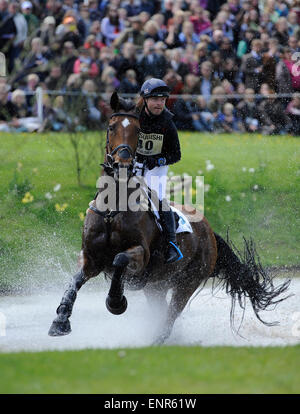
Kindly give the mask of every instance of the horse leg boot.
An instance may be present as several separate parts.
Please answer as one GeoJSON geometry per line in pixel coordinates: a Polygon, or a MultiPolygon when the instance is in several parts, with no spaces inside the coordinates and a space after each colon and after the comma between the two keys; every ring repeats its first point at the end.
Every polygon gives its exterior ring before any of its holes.
{"type": "Polygon", "coordinates": [[[180,260],[183,256],[176,242],[176,226],[174,214],[171,208],[168,204],[166,200],[164,199],[161,207],[159,213],[164,234],[165,234],[168,244],[167,250],[165,258],[165,263],[168,264],[180,260]]]}
{"type": "Polygon", "coordinates": [[[124,313],[127,308],[127,302],[126,298],[123,294],[124,290],[124,285],[123,274],[127,268],[133,275],[138,275],[142,274],[149,260],[150,256],[149,250],[146,246],[136,245],[116,255],[113,262],[114,269],[114,273],[112,278],[111,285],[106,301],[106,306],[109,311],[114,314],[117,315],[124,313]]]}
{"type": "Polygon", "coordinates": [[[71,327],[69,319],[71,315],[74,303],[76,299],[78,291],[81,287],[87,280],[82,269],[72,278],[70,285],[65,292],[59,306],[56,311],[57,315],[52,324],[49,330],[48,335],[53,336],[60,336],[69,334],[71,331],[71,327]]]}
{"type": "Polygon", "coordinates": [[[126,298],[123,294],[124,290],[124,284],[122,279],[122,275],[125,269],[129,262],[128,256],[124,253],[120,253],[114,258],[113,265],[115,269],[111,282],[111,286],[108,295],[106,299],[106,306],[109,311],[114,314],[117,315],[121,314],[125,312],[127,308],[127,302],[126,298]]]}

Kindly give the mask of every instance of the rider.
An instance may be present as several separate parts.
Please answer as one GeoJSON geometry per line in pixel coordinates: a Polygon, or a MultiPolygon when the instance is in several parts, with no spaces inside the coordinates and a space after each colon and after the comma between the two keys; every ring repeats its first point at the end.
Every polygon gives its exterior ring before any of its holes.
{"type": "Polygon", "coordinates": [[[168,242],[168,246],[165,259],[165,263],[171,263],[181,259],[183,256],[179,248],[176,243],[176,227],[174,214],[165,196],[168,169],[168,165],[173,164],[179,161],[181,156],[180,144],[176,127],[172,119],[173,115],[165,106],[170,90],[166,83],[163,80],[152,78],[145,81],[142,86],[140,92],[143,102],[140,118],[141,131],[139,135],[139,140],[136,152],[136,160],[135,167],[145,179],[147,184],[151,189],[156,191],[159,201],[159,210],[160,221],[168,242]],[[158,180],[150,179],[155,175],[158,180]]]}

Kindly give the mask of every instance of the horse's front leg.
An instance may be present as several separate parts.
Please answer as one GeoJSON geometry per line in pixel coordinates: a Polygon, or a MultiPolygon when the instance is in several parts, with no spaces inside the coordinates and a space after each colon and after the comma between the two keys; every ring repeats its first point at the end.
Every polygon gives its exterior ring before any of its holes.
{"type": "Polygon", "coordinates": [[[74,303],[77,296],[77,292],[86,281],[86,279],[82,268],[78,273],[73,276],[67,290],[66,290],[58,307],[56,311],[57,315],[52,324],[49,330],[48,335],[53,336],[60,336],[69,334],[71,331],[71,327],[69,319],[71,315],[74,303]]]}
{"type": "Polygon", "coordinates": [[[141,245],[138,245],[128,249],[116,255],[113,261],[114,273],[111,281],[111,285],[106,301],[106,306],[109,311],[114,314],[117,315],[121,314],[125,312],[127,308],[127,302],[126,298],[123,293],[124,291],[124,284],[123,275],[127,267],[132,273],[139,274],[145,267],[148,262],[150,254],[148,250],[143,248],[141,245]]]}
{"type": "Polygon", "coordinates": [[[97,276],[101,270],[101,266],[95,263],[90,257],[86,256],[85,263],[79,272],[73,276],[67,290],[66,290],[58,307],[56,311],[57,315],[52,324],[49,330],[48,334],[51,336],[60,336],[69,334],[71,332],[71,328],[69,318],[72,314],[73,306],[77,296],[77,293],[84,283],[92,277],[97,276]]]}

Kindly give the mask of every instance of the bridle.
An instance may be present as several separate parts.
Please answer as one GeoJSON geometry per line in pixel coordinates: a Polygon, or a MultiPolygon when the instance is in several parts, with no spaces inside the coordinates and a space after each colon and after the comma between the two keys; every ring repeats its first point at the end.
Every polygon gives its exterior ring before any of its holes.
{"type": "MultiPolygon", "coordinates": [[[[126,144],[121,144],[116,147],[113,149],[110,148],[109,137],[109,125],[107,129],[106,142],[106,146],[107,154],[106,154],[111,161],[112,156],[118,152],[121,152],[122,149],[126,149],[129,153],[130,157],[134,158],[134,152],[130,145],[126,144]],[[107,151],[110,149],[110,152],[107,151]]],[[[111,115],[110,118],[111,119],[114,117],[119,116],[130,117],[139,120],[139,115],[137,114],[122,112],[116,112],[111,115]]]]}

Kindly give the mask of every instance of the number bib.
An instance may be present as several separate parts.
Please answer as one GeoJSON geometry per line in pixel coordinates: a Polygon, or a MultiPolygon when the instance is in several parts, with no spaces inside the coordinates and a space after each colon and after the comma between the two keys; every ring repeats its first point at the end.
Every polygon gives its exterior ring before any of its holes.
{"type": "Polygon", "coordinates": [[[153,134],[146,134],[140,131],[139,135],[138,146],[136,152],[142,155],[153,156],[151,155],[156,155],[160,154],[162,150],[163,140],[164,136],[161,134],[151,133],[153,134]]]}

